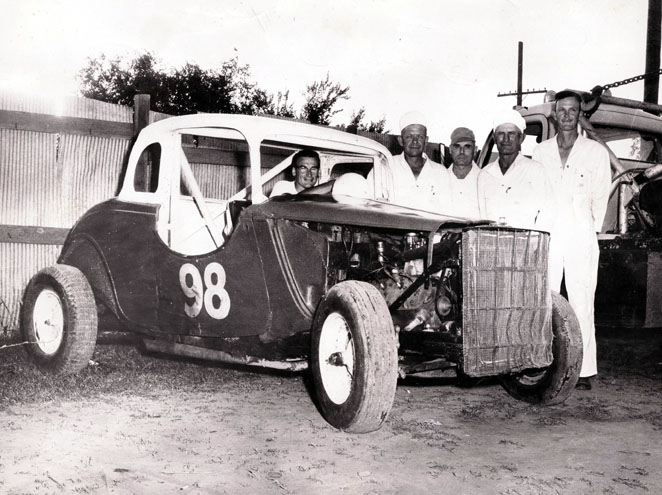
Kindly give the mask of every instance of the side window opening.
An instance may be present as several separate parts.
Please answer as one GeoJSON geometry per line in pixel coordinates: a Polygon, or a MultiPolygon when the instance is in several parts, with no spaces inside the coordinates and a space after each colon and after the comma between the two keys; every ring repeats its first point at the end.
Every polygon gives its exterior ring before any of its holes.
{"type": "Polygon", "coordinates": [[[624,160],[634,162],[639,162],[639,167],[646,167],[653,163],[657,163],[661,160],[659,153],[661,146],[660,140],[653,136],[631,130],[598,127],[596,130],[618,158],[624,160]]]}
{"type": "Polygon", "coordinates": [[[170,217],[170,248],[182,254],[192,255],[208,253],[224,245],[232,233],[237,215],[231,216],[230,198],[245,187],[250,179],[250,163],[247,143],[243,140],[182,134],[178,161],[180,173],[178,187],[175,186],[171,200],[170,217]]]}
{"type": "Polygon", "coordinates": [[[138,161],[135,172],[133,183],[134,190],[137,192],[143,192],[154,193],[158,188],[159,175],[160,171],[161,151],[161,145],[158,143],[153,143],[144,149],[138,161]]]}
{"type": "Polygon", "coordinates": [[[525,132],[526,136],[522,144],[522,148],[521,150],[522,154],[530,158],[532,156],[534,148],[542,141],[542,136],[543,132],[542,123],[538,121],[534,121],[532,122],[527,122],[527,126],[525,132]]]}
{"type": "Polygon", "coordinates": [[[364,178],[367,178],[369,173],[373,167],[373,162],[341,162],[335,164],[331,170],[330,175],[330,179],[336,179],[341,176],[348,173],[355,173],[360,175],[364,178]]]}
{"type": "Polygon", "coordinates": [[[285,143],[281,143],[273,141],[264,141],[260,147],[261,173],[263,179],[262,190],[266,197],[270,197],[276,183],[280,181],[285,181],[294,182],[294,176],[291,165],[292,156],[302,148],[285,143]]]}

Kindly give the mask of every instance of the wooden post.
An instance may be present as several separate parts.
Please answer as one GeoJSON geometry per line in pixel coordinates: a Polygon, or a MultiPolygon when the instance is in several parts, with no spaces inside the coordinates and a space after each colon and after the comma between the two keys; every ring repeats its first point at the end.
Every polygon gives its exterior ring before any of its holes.
{"type": "Polygon", "coordinates": [[[138,135],[141,130],[146,127],[149,123],[150,99],[150,94],[138,94],[134,96],[134,137],[138,135]]]}

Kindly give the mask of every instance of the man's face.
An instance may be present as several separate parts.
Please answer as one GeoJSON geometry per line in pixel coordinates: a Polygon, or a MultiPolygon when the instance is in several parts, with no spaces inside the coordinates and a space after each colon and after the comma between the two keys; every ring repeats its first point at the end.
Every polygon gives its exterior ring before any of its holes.
{"type": "Polygon", "coordinates": [[[404,150],[405,155],[413,157],[421,157],[426,147],[428,139],[426,127],[418,124],[413,124],[406,127],[401,131],[401,135],[399,141],[404,150]]]}
{"type": "Polygon", "coordinates": [[[511,155],[519,153],[524,136],[520,129],[515,124],[506,123],[498,126],[495,130],[495,141],[500,155],[511,155]]]}
{"type": "Polygon", "coordinates": [[[555,116],[559,130],[570,131],[576,130],[580,114],[580,103],[575,97],[567,97],[556,102],[555,109],[555,116]]]}
{"type": "Polygon", "coordinates": [[[295,185],[297,186],[297,190],[307,189],[314,186],[318,180],[319,170],[319,165],[316,159],[311,157],[303,157],[298,159],[294,169],[295,179],[295,185]]]}
{"type": "Polygon", "coordinates": [[[464,167],[469,166],[472,164],[475,148],[475,142],[468,140],[466,141],[460,141],[450,146],[450,151],[454,164],[460,167],[464,167]]]}

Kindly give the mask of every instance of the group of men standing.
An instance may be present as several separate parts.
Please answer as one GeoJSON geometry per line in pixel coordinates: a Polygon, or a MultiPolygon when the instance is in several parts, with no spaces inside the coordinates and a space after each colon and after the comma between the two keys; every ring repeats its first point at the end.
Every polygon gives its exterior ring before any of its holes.
{"type": "Polygon", "coordinates": [[[517,111],[509,110],[496,116],[492,126],[499,158],[480,170],[474,161],[475,139],[472,130],[462,127],[455,129],[451,135],[450,149],[452,164],[449,169],[427,157],[425,150],[428,141],[425,117],[416,112],[407,113],[401,120],[399,142],[404,152],[395,158],[394,182],[396,186],[394,203],[454,216],[489,219],[509,226],[550,232],[549,265],[550,289],[560,292],[564,282],[569,302],[579,320],[583,341],[583,361],[577,389],[591,390],[591,378],[597,374],[594,305],[599,253],[597,239],[605,216],[611,182],[611,172],[608,151],[604,146],[581,135],[577,130],[581,114],[581,95],[571,91],[562,91],[556,95],[554,113],[558,135],[537,145],[530,160],[521,153],[521,145],[525,138],[525,121],[517,111]]]}

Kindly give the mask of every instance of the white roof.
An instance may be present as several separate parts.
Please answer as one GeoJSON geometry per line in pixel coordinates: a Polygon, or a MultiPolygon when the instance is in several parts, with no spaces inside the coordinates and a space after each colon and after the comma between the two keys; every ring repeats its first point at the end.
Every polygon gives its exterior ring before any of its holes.
{"type": "Polygon", "coordinates": [[[324,126],[316,125],[285,119],[235,114],[195,114],[168,118],[151,124],[141,131],[141,137],[150,139],[151,135],[158,136],[165,132],[192,133],[214,136],[218,132],[219,136],[224,135],[223,129],[236,130],[248,140],[252,137],[295,143],[302,142],[317,141],[321,147],[342,149],[346,151],[377,153],[389,154],[388,149],[374,140],[324,126]]]}

